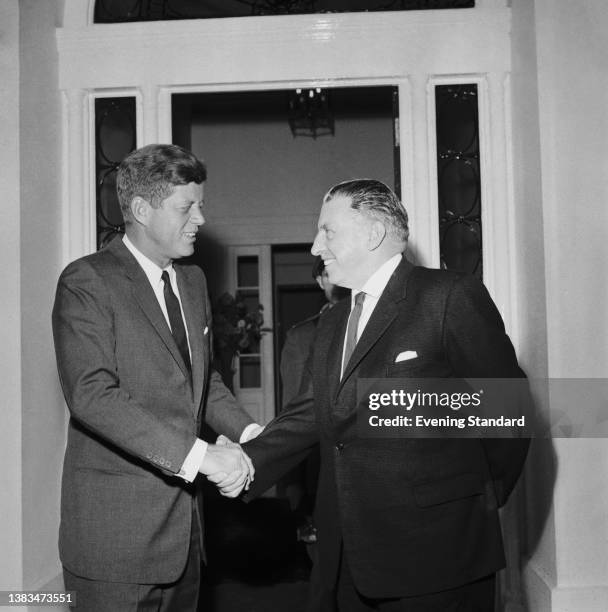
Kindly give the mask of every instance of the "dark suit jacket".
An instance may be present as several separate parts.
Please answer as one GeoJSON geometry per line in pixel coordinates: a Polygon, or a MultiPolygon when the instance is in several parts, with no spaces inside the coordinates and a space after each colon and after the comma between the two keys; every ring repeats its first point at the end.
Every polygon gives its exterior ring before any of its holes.
{"type": "Polygon", "coordinates": [[[251,418],[240,409],[216,372],[209,369],[211,318],[204,275],[197,266],[174,264],[192,352],[192,382],[146,275],[119,238],[103,250],[69,264],[59,279],[53,313],[53,329],[59,374],[70,414],[61,496],[60,554],[62,562],[73,574],[99,580],[144,583],[162,583],[177,580],[186,563],[194,505],[194,487],[176,475],[196,439],[203,417],[216,430],[236,440],[251,418]]]}
{"type": "Polygon", "coordinates": [[[258,438],[244,446],[257,470],[251,496],[259,493],[318,440],[321,448],[321,469],[315,520],[318,531],[320,574],[331,588],[337,575],[341,541],[357,589],[366,596],[377,598],[414,596],[456,587],[492,573],[505,565],[497,508],[505,502],[521,470],[529,442],[521,440],[363,438],[357,435],[356,381],[360,378],[440,378],[444,377],[507,378],[524,377],[497,310],[483,285],[473,278],[448,272],[415,267],[403,259],[388,283],[340,380],[340,363],[349,310],[348,300],[341,302],[322,316],[309,366],[311,381],[309,392],[301,394],[258,438]],[[419,358],[395,364],[398,353],[415,349],[419,358]]]}

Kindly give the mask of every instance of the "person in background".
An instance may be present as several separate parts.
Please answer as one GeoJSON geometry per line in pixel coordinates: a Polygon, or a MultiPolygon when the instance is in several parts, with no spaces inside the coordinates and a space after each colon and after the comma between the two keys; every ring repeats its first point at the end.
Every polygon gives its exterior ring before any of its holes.
{"type": "Polygon", "coordinates": [[[312,276],[325,295],[327,301],[319,312],[295,324],[287,331],[284,344],[281,352],[280,365],[280,372],[282,384],[282,407],[286,406],[298,393],[302,380],[305,364],[313,344],[319,319],[326,310],[330,308],[340,300],[348,296],[350,292],[346,289],[335,285],[329,281],[327,272],[322,258],[318,255],[315,259],[312,269],[312,276]]]}

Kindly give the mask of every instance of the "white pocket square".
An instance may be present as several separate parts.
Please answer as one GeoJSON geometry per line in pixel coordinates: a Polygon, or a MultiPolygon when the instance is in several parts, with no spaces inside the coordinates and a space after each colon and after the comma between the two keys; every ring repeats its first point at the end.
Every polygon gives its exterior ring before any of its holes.
{"type": "Polygon", "coordinates": [[[208,330],[209,330],[208,326],[205,326],[204,331],[204,335],[207,335],[208,334],[208,330]]]}
{"type": "Polygon", "coordinates": [[[404,361],[411,360],[418,357],[418,355],[416,351],[408,350],[409,351],[404,351],[398,354],[395,360],[395,364],[396,363],[404,361]]]}

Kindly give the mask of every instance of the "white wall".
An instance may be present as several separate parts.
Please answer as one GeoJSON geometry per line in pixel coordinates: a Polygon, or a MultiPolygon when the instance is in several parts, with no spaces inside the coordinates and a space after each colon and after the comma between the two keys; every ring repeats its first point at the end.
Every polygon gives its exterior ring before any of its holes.
{"type": "Polygon", "coordinates": [[[3,263],[0,274],[3,289],[0,301],[0,363],[2,398],[0,405],[2,424],[0,428],[0,462],[3,467],[0,474],[0,591],[22,587],[23,555],[21,542],[22,524],[21,512],[22,502],[21,475],[21,346],[20,291],[21,273],[20,250],[20,180],[19,105],[19,13],[18,0],[8,0],[0,3],[0,73],[2,80],[0,91],[0,132],[2,139],[0,150],[0,191],[2,198],[0,209],[0,259],[3,263]]]}
{"type": "MultiPolygon", "coordinates": [[[[607,103],[608,59],[604,49],[608,20],[608,5],[602,0],[573,3],[566,0],[513,0],[514,46],[514,93],[524,92],[523,107],[515,112],[516,153],[522,153],[521,167],[516,175],[523,183],[516,187],[523,207],[528,197],[542,200],[542,223],[537,214],[528,213],[533,227],[523,231],[525,257],[531,271],[525,275],[532,290],[535,282],[540,288],[527,294],[541,297],[545,283],[548,376],[554,378],[585,378],[608,376],[608,327],[604,321],[608,306],[608,285],[604,276],[608,261],[608,244],[605,237],[608,218],[608,195],[606,143],[608,139],[607,103]],[[544,254],[536,246],[531,232],[543,232],[544,254]],[[544,276],[539,270],[544,255],[544,276]],[[540,180],[533,176],[540,169],[540,180]],[[536,63],[537,83],[533,76],[536,63]]],[[[531,560],[525,572],[531,611],[606,611],[608,604],[608,446],[604,440],[555,440],[554,458],[547,447],[536,467],[544,469],[537,481],[546,483],[534,491],[532,500],[547,516],[539,541],[531,536],[531,560]],[[553,499],[549,485],[553,477],[552,471],[557,471],[553,499]]],[[[540,341],[540,347],[528,356],[539,373],[543,373],[543,331],[531,331],[540,341]]],[[[558,397],[551,397],[551,410],[560,408],[558,397]]],[[[532,525],[530,536],[540,535],[534,532],[539,525],[532,525]]],[[[535,316],[528,315],[527,320],[533,325],[535,316]]]]}
{"type": "Polygon", "coordinates": [[[21,342],[23,439],[23,525],[24,585],[29,588],[40,588],[55,577],[60,570],[57,548],[57,538],[59,514],[59,490],[65,439],[66,416],[56,370],[51,328],[51,311],[56,283],[61,267],[61,192],[62,166],[60,101],[58,87],[58,59],[55,30],[58,9],[54,1],[20,0],[20,119],[21,245],[21,342]]]}
{"type": "MultiPolygon", "coordinates": [[[[517,271],[520,350],[519,359],[529,378],[546,379],[548,370],[545,270],[544,213],[541,174],[541,148],[536,46],[537,38],[534,3],[527,0],[514,0],[512,4],[512,62],[513,178],[517,271]]],[[[540,602],[542,595],[550,601],[550,585],[556,581],[555,530],[551,508],[556,467],[552,441],[533,440],[526,466],[524,489],[525,493],[524,511],[519,513],[524,519],[525,542],[523,546],[533,558],[528,569],[528,574],[541,575],[546,585],[527,585],[534,597],[528,602],[532,611],[547,609],[540,602]]],[[[537,394],[538,407],[547,408],[542,402],[546,393],[537,394]]]]}
{"type": "Polygon", "coordinates": [[[219,240],[224,244],[313,242],[319,210],[323,196],[330,187],[339,181],[364,177],[376,178],[394,186],[392,121],[390,117],[350,120],[336,119],[335,136],[327,136],[316,139],[301,137],[293,138],[286,118],[282,121],[246,121],[235,123],[207,124],[193,117],[191,141],[193,152],[205,160],[210,174],[205,186],[206,237],[219,240]]]}
{"type": "Polygon", "coordinates": [[[3,86],[0,90],[0,129],[3,145],[0,151],[0,191],[4,200],[0,212],[0,255],[3,260],[0,341],[1,351],[2,423],[0,430],[0,459],[4,467],[0,477],[0,589],[40,589],[60,572],[57,549],[59,482],[65,435],[64,407],[58,387],[50,329],[50,312],[55,284],[60,265],[60,183],[62,175],[59,126],[60,120],[57,79],[58,67],[55,37],[56,6],[54,2],[41,3],[34,0],[0,2],[0,72],[3,86]]]}

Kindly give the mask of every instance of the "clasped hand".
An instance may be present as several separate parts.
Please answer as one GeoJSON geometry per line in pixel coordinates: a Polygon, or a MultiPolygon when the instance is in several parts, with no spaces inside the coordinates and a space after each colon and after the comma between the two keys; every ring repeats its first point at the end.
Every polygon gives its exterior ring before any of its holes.
{"type": "Polygon", "coordinates": [[[243,489],[248,489],[253,479],[255,471],[251,461],[238,444],[231,442],[221,436],[216,445],[209,444],[199,471],[205,475],[209,480],[217,485],[222,495],[233,498],[238,496],[243,489]]]}

